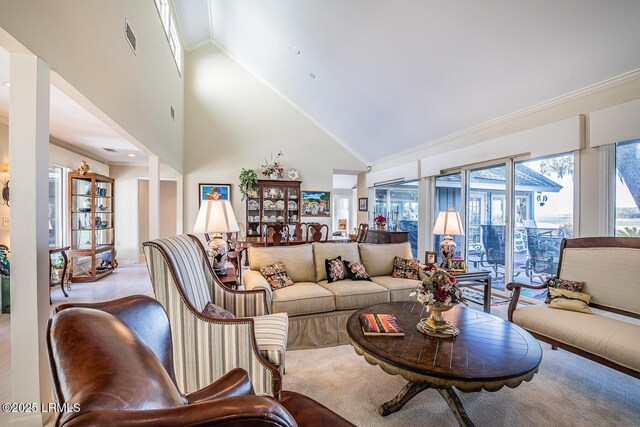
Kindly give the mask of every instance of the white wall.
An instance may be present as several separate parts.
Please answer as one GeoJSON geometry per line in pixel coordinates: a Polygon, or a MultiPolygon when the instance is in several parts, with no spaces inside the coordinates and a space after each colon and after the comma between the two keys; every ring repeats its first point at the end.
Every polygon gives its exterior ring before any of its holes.
{"type": "MultiPolygon", "coordinates": [[[[2,165],[9,163],[9,157],[8,148],[9,144],[8,139],[8,126],[0,120],[0,192],[2,189],[3,183],[10,178],[8,174],[1,172],[2,165]]],[[[9,231],[10,227],[3,227],[2,218],[8,218],[10,214],[9,207],[2,202],[0,196],[0,244],[9,245],[9,240],[10,236],[9,231]]]]}
{"type": "MultiPolygon", "coordinates": [[[[120,262],[137,262],[139,250],[138,245],[139,229],[140,225],[138,219],[138,182],[139,178],[144,178],[148,179],[149,174],[148,167],[142,166],[128,166],[112,165],[110,168],[110,175],[115,181],[114,201],[115,203],[115,226],[116,248],[118,252],[118,258],[120,262]]],[[[179,177],[175,173],[166,168],[161,168],[161,179],[176,179],[179,177]]],[[[161,213],[161,223],[162,221],[162,211],[161,213]]]]}
{"type": "MultiPolygon", "coordinates": [[[[346,150],[298,110],[240,66],[217,48],[209,44],[186,55],[185,94],[185,230],[190,231],[193,227],[198,208],[198,183],[233,183],[232,201],[236,215],[244,228],[246,218],[245,207],[238,188],[238,177],[242,168],[255,169],[259,175],[266,157],[284,151],[283,163],[287,169],[294,167],[301,173],[302,190],[317,190],[332,191],[334,170],[364,170],[365,165],[346,150]]],[[[322,221],[331,227],[330,219],[322,221]]]]}
{"type": "MultiPolygon", "coordinates": [[[[142,144],[179,172],[182,168],[183,142],[183,79],[179,74],[153,1],[112,0],[108,1],[71,0],[59,1],[24,0],[7,0],[0,2],[0,27],[32,52],[46,61],[54,71],[102,113],[97,116],[111,126],[118,125],[116,130],[135,143],[142,144]],[[124,35],[125,18],[129,22],[137,39],[137,55],[132,52],[124,35]],[[176,120],[172,121],[169,114],[170,106],[176,111],[176,120]]],[[[94,113],[76,94],[61,87],[63,91],[94,113]]]]}

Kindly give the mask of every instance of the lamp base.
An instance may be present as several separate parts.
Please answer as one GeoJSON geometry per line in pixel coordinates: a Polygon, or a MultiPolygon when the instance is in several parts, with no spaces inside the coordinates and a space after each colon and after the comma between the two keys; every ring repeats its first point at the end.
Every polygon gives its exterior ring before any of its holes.
{"type": "Polygon", "coordinates": [[[224,267],[215,268],[213,269],[215,273],[218,277],[224,277],[228,275],[226,267],[222,266],[224,267]]]}
{"type": "Polygon", "coordinates": [[[457,246],[455,242],[450,235],[446,235],[444,239],[440,244],[440,248],[441,256],[442,260],[441,267],[446,269],[448,266],[448,260],[454,258],[456,251],[457,246]]]}

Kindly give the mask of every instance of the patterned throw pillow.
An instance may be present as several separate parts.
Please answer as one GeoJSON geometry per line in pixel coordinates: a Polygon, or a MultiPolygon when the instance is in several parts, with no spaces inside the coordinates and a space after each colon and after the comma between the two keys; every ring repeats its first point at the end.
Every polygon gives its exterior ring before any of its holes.
{"type": "Polygon", "coordinates": [[[328,282],[330,283],[346,279],[346,274],[345,267],[341,258],[341,255],[333,259],[325,259],[325,266],[327,278],[328,282]]]}
{"type": "Polygon", "coordinates": [[[273,290],[281,289],[287,286],[293,285],[293,282],[287,273],[283,263],[281,262],[277,262],[267,266],[261,267],[259,271],[267,281],[273,290]]]}
{"type": "Polygon", "coordinates": [[[370,275],[366,272],[364,265],[362,263],[346,261],[345,259],[344,263],[348,276],[351,280],[356,281],[362,280],[371,281],[370,275]]]}
{"type": "MultiPolygon", "coordinates": [[[[546,280],[546,285],[550,288],[564,289],[573,292],[581,292],[586,282],[577,281],[573,281],[561,279],[553,277],[548,277],[546,280]]],[[[551,303],[552,298],[551,294],[552,293],[548,292],[545,302],[547,304],[551,303]]]]}
{"type": "Polygon", "coordinates": [[[589,314],[593,314],[588,305],[591,298],[591,295],[579,292],[570,291],[563,289],[551,287],[549,289],[549,293],[551,300],[549,304],[549,308],[553,308],[579,312],[589,314]]]}
{"type": "Polygon", "coordinates": [[[396,256],[394,259],[392,277],[397,278],[419,280],[419,271],[420,267],[419,262],[411,259],[407,259],[396,256]]]}
{"type": "Polygon", "coordinates": [[[208,302],[205,306],[202,312],[204,316],[209,318],[226,319],[232,319],[236,317],[231,313],[219,306],[212,303],[213,302],[208,302]]]}

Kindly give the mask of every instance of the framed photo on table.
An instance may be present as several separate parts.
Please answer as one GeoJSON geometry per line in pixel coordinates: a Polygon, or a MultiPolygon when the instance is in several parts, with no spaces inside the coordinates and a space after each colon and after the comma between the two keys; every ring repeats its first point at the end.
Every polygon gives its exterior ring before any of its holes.
{"type": "Polygon", "coordinates": [[[203,200],[230,200],[231,188],[231,184],[217,184],[199,183],[199,207],[203,200]]]}
{"type": "Polygon", "coordinates": [[[465,260],[459,259],[449,259],[447,267],[447,270],[452,273],[462,273],[466,272],[466,264],[465,260]]]}
{"type": "Polygon", "coordinates": [[[425,251],[425,264],[429,265],[430,264],[437,264],[437,257],[438,253],[437,252],[429,251],[425,251]]]}
{"type": "Polygon", "coordinates": [[[358,201],[359,202],[358,209],[360,211],[368,211],[368,197],[362,197],[364,198],[359,198],[358,201]]]}
{"type": "Polygon", "coordinates": [[[331,217],[331,191],[301,191],[302,196],[301,199],[301,215],[309,217],[331,217]]]}

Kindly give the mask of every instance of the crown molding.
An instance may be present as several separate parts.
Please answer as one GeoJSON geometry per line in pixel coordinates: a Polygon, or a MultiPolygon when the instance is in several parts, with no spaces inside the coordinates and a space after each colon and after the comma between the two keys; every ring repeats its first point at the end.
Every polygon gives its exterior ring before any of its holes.
{"type": "Polygon", "coordinates": [[[57,146],[66,150],[87,158],[104,164],[108,166],[111,164],[108,160],[103,159],[98,156],[71,144],[67,142],[50,135],[49,138],[49,142],[53,145],[57,146]]]}
{"type": "Polygon", "coordinates": [[[487,130],[507,123],[516,120],[548,110],[573,101],[578,100],[615,87],[629,83],[640,79],[640,69],[637,69],[606,80],[546,101],[466,129],[428,142],[420,145],[394,154],[375,161],[372,165],[382,165],[397,159],[417,154],[423,150],[451,142],[462,137],[467,137],[476,133],[486,132],[487,130]]]}
{"type": "Polygon", "coordinates": [[[212,40],[213,39],[205,39],[193,45],[189,46],[185,48],[185,52],[189,53],[209,44],[211,44],[215,45],[212,40]]]}

